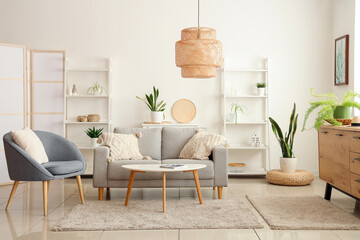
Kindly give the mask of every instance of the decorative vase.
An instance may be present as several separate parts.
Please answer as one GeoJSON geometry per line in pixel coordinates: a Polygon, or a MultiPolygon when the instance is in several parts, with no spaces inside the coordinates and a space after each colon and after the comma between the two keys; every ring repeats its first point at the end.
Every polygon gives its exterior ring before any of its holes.
{"type": "Polygon", "coordinates": [[[297,162],[297,158],[288,158],[280,157],[280,168],[282,172],[289,173],[295,173],[296,169],[297,162]]]}
{"type": "Polygon", "coordinates": [[[73,84],[72,91],[72,95],[77,95],[77,89],[75,84],[73,84]]]}
{"type": "Polygon", "coordinates": [[[257,94],[260,96],[264,96],[265,94],[265,88],[257,88],[257,94]]]}
{"type": "Polygon", "coordinates": [[[234,123],[235,123],[236,118],[236,114],[232,112],[230,113],[228,113],[227,118],[227,122],[234,123]]]}
{"type": "Polygon", "coordinates": [[[334,111],[334,114],[333,115],[335,119],[351,119],[351,108],[349,107],[341,106],[337,106],[334,111]]]}
{"type": "Polygon", "coordinates": [[[151,122],[160,123],[162,122],[163,118],[163,112],[161,112],[151,111],[151,122]]]}
{"type": "Polygon", "coordinates": [[[98,138],[90,138],[90,141],[91,147],[98,147],[98,142],[97,144],[98,138]]]}

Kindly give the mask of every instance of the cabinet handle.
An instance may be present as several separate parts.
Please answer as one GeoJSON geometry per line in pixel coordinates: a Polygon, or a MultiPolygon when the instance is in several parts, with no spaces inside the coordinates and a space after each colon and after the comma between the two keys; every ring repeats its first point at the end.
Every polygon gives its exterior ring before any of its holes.
{"type": "Polygon", "coordinates": [[[334,134],[337,136],[343,136],[343,134],[334,134]]]}
{"type": "Polygon", "coordinates": [[[324,131],[320,133],[326,134],[329,132],[324,131]]]}
{"type": "Polygon", "coordinates": [[[360,180],[356,179],[355,178],[355,182],[356,182],[360,183],[360,180]]]}
{"type": "Polygon", "coordinates": [[[360,161],[360,158],[354,158],[354,160],[359,161],[360,161]]]}
{"type": "Polygon", "coordinates": [[[352,137],[355,139],[360,139],[360,137],[354,136],[352,137]]]}

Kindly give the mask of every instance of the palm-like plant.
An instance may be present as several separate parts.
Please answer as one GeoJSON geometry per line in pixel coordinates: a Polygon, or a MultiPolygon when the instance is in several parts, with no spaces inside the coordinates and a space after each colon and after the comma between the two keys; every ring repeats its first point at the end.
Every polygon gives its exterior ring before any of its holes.
{"type": "Polygon", "coordinates": [[[304,120],[303,127],[302,131],[306,130],[305,128],[307,120],[312,112],[316,109],[321,108],[317,115],[314,125],[314,129],[318,130],[320,126],[326,122],[328,122],[335,126],[339,126],[343,125],[334,118],[334,112],[337,106],[352,107],[356,107],[354,108],[360,109],[360,104],[353,99],[356,97],[360,97],[359,93],[352,91],[345,93],[342,101],[340,102],[337,96],[333,93],[323,94],[317,95],[313,93],[313,87],[310,91],[312,96],[313,96],[321,99],[317,101],[310,101],[310,106],[307,110],[305,114],[304,120]]]}
{"type": "Polygon", "coordinates": [[[158,103],[157,103],[159,95],[159,90],[154,87],[156,86],[153,86],[153,93],[149,95],[145,94],[146,100],[141,98],[137,96],[136,97],[136,98],[141,100],[145,102],[146,106],[147,105],[151,111],[156,112],[163,112],[165,109],[166,104],[163,100],[158,103]]]}
{"type": "Polygon", "coordinates": [[[282,152],[282,156],[285,158],[294,158],[295,156],[293,152],[293,149],[294,137],[297,130],[297,126],[298,114],[296,114],[296,104],[294,103],[293,109],[290,117],[289,130],[283,136],[283,133],[281,129],[278,124],[273,118],[269,117],[269,119],[271,123],[272,129],[275,135],[275,136],[279,142],[282,152]]]}

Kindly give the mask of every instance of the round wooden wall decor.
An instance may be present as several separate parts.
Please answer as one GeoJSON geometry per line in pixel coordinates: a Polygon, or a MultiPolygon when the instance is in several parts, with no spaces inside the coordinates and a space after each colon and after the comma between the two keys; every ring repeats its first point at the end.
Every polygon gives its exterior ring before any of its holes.
{"type": "Polygon", "coordinates": [[[172,109],[172,115],[174,119],[180,123],[188,123],[192,121],[196,115],[196,109],[195,104],[191,101],[187,99],[180,99],[173,104],[172,109]]]}

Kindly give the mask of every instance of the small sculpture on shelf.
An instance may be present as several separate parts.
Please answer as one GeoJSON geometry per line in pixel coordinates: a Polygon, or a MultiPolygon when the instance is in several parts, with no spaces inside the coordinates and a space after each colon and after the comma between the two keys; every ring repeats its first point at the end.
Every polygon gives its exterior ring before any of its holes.
{"type": "Polygon", "coordinates": [[[77,91],[76,84],[73,84],[72,90],[71,94],[74,96],[76,96],[77,95],[77,91]]]}
{"type": "Polygon", "coordinates": [[[254,147],[260,147],[261,145],[260,138],[255,132],[252,137],[252,142],[251,146],[254,147]]]}

